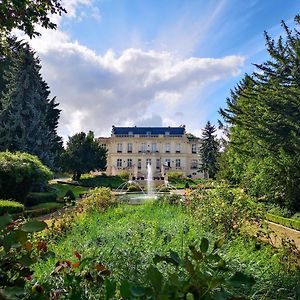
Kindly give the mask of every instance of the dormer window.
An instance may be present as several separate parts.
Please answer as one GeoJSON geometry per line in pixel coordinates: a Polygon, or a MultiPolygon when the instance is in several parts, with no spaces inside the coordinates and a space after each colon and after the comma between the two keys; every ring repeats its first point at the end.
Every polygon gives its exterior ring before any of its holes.
{"type": "Polygon", "coordinates": [[[129,131],[128,134],[129,136],[133,136],[133,132],[131,131],[129,131]]]}

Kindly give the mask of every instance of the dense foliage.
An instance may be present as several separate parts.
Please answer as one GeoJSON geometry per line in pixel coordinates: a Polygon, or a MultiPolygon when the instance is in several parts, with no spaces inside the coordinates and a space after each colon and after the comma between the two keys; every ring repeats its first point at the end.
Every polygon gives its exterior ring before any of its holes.
{"type": "Polygon", "coordinates": [[[49,88],[41,76],[40,71],[41,67],[40,62],[28,45],[12,41],[12,46],[15,50],[13,54],[8,58],[10,64],[4,68],[4,89],[0,98],[0,150],[18,151],[27,152],[38,156],[44,163],[50,167],[56,167],[62,150],[62,140],[57,134],[57,129],[60,112],[55,102],[55,98],[49,99],[50,92],[49,88]]]}
{"type": "Polygon", "coordinates": [[[6,213],[10,213],[10,214],[14,213],[18,213],[23,211],[24,209],[24,205],[18,202],[10,200],[0,200],[0,216],[6,213]]]}
{"type": "Polygon", "coordinates": [[[49,14],[61,14],[67,12],[61,5],[61,0],[37,0],[33,1],[29,0],[2,0],[0,3],[0,33],[8,34],[15,28],[19,29],[23,31],[30,37],[34,36],[39,35],[35,28],[37,24],[45,28],[56,29],[56,24],[49,19],[49,14]]]}
{"type": "Polygon", "coordinates": [[[216,129],[214,125],[213,125],[208,121],[202,133],[202,142],[199,153],[200,155],[200,171],[201,171],[208,175],[208,178],[215,178],[215,175],[217,171],[217,160],[219,148],[219,145],[215,135],[216,129]]]}
{"type": "Polygon", "coordinates": [[[0,152],[0,198],[4,199],[8,199],[12,198],[24,203],[26,195],[30,192],[34,185],[41,184],[46,184],[47,180],[51,178],[52,174],[50,170],[45,166],[41,162],[38,158],[32,155],[25,153],[12,153],[8,152],[0,152]]]}
{"type": "Polygon", "coordinates": [[[285,31],[285,37],[280,37],[276,42],[265,32],[267,49],[270,57],[268,61],[256,66],[258,70],[250,75],[246,75],[233,91],[227,101],[227,108],[221,110],[221,114],[230,125],[230,144],[224,153],[223,164],[227,170],[223,174],[228,176],[230,180],[238,182],[247,188],[248,192],[255,196],[267,199],[273,199],[292,210],[300,210],[300,102],[300,67],[299,63],[300,49],[300,35],[299,31],[300,17],[295,17],[296,27],[292,32],[283,21],[282,25],[285,31]]]}
{"type": "Polygon", "coordinates": [[[100,145],[94,137],[94,134],[91,130],[87,135],[83,132],[76,134],[71,137],[69,137],[69,141],[67,143],[67,147],[63,157],[64,166],[66,170],[72,172],[74,180],[80,180],[81,174],[95,170],[103,170],[106,166],[106,156],[107,150],[100,145]]]}

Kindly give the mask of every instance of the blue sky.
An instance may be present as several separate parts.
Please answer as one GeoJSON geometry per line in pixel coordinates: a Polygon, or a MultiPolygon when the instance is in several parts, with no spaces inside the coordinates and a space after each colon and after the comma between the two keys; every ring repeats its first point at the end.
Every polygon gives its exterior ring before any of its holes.
{"type": "Polygon", "coordinates": [[[219,116],[217,112],[220,107],[224,107],[229,92],[242,77],[244,73],[253,71],[253,63],[260,63],[268,58],[264,44],[263,31],[267,31],[276,39],[282,32],[280,23],[283,19],[292,27],[295,14],[300,13],[300,1],[296,0],[200,0],[196,1],[170,0],[65,0],[68,15],[56,19],[59,25],[56,32],[43,30],[43,36],[30,42],[42,60],[44,77],[50,86],[52,93],[57,96],[63,110],[60,128],[60,133],[65,137],[81,130],[93,130],[98,135],[109,135],[112,125],[124,126],[137,125],[163,126],[186,124],[187,130],[199,135],[207,120],[216,123],[219,116]]]}

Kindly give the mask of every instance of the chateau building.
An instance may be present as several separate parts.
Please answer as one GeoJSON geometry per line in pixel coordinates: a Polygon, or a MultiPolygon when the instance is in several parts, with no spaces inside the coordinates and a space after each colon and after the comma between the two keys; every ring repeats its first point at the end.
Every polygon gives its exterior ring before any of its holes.
{"type": "Polygon", "coordinates": [[[198,171],[199,165],[199,148],[201,144],[201,139],[186,133],[185,126],[175,127],[118,127],[112,126],[111,138],[98,138],[99,143],[108,150],[106,175],[117,175],[124,170],[128,171],[133,179],[143,179],[147,177],[147,167],[151,165],[153,177],[158,179],[164,177],[168,172],[173,171],[181,172],[186,176],[194,178],[204,177],[203,173],[198,171]]]}

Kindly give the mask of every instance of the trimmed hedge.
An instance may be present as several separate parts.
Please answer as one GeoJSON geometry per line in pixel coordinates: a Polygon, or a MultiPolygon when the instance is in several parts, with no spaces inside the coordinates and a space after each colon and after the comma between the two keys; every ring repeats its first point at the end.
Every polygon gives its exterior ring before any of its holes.
{"type": "Polygon", "coordinates": [[[0,200],[0,215],[2,215],[6,213],[16,213],[23,212],[24,210],[24,205],[18,202],[10,200],[0,200]]]}
{"type": "Polygon", "coordinates": [[[18,201],[23,203],[23,202],[28,194],[32,189],[34,185],[40,185],[46,184],[48,180],[52,177],[52,173],[49,168],[43,165],[40,160],[36,156],[25,153],[19,153],[21,152],[12,153],[7,151],[5,152],[0,152],[0,198],[5,199],[14,199],[18,201]]]}
{"type": "Polygon", "coordinates": [[[48,202],[50,203],[44,203],[30,207],[31,208],[25,211],[25,215],[29,217],[37,217],[39,216],[48,214],[56,211],[64,206],[62,203],[52,202],[48,202]]]}
{"type": "Polygon", "coordinates": [[[26,198],[26,206],[32,206],[37,205],[42,203],[51,202],[56,202],[57,198],[57,197],[56,193],[48,192],[31,192],[26,198]]]}
{"type": "Polygon", "coordinates": [[[298,220],[291,219],[275,215],[268,213],[266,215],[267,220],[268,220],[272,222],[277,223],[284,226],[297,230],[300,230],[300,221],[298,220]]]}

